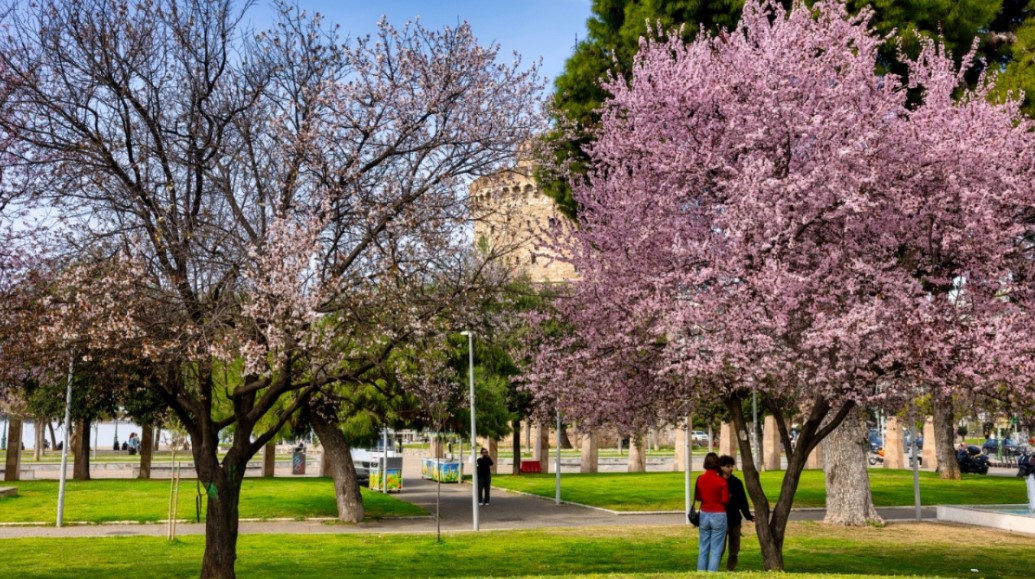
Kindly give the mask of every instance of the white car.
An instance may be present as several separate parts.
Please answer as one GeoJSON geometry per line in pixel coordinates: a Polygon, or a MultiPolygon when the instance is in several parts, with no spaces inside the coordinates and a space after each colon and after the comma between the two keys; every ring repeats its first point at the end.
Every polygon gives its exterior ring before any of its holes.
{"type": "Polygon", "coordinates": [[[693,442],[703,445],[708,443],[710,438],[707,432],[703,431],[692,431],[692,438],[693,442]]]}

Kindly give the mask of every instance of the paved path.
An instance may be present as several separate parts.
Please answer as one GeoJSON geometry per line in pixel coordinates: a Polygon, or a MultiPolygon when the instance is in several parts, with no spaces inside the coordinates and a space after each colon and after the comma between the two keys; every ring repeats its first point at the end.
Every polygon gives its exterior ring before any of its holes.
{"type": "MultiPolygon", "coordinates": [[[[682,525],[686,522],[682,512],[616,514],[608,511],[568,504],[557,504],[552,500],[493,489],[491,506],[479,508],[479,528],[486,531],[555,527],[670,525],[682,525]]],[[[404,490],[394,496],[422,507],[431,513],[435,513],[438,499],[442,532],[458,532],[471,531],[473,527],[471,485],[442,484],[420,479],[417,458],[406,457],[404,490]]],[[[243,521],[240,526],[240,534],[276,533],[293,534],[410,533],[436,533],[436,522],[433,516],[371,521],[355,524],[339,524],[332,520],[243,521]]],[[[167,524],[133,524],[75,525],[58,528],[51,526],[0,526],[0,538],[35,537],[152,536],[166,536],[167,524]]],[[[879,508],[881,516],[890,521],[915,519],[915,509],[911,507],[879,508]]],[[[792,520],[822,520],[824,509],[805,509],[792,512],[792,520]]],[[[175,529],[178,535],[196,535],[205,533],[205,524],[181,524],[175,529]]],[[[927,520],[935,519],[935,507],[923,507],[921,516],[927,520]]]]}

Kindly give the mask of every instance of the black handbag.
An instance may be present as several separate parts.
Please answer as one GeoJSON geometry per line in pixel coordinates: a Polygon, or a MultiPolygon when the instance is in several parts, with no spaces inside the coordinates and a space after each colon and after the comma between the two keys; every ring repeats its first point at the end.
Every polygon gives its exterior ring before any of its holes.
{"type": "Polygon", "coordinates": [[[695,527],[699,527],[700,523],[700,512],[693,507],[695,506],[692,505],[688,514],[688,519],[691,524],[695,527]]]}

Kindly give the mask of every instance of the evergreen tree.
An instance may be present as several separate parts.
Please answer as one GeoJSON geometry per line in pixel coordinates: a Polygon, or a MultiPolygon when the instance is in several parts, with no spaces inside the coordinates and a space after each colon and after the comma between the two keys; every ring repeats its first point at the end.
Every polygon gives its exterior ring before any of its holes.
{"type": "MultiPolygon", "coordinates": [[[[555,81],[554,116],[557,128],[547,136],[558,165],[571,164],[568,168],[575,174],[585,174],[585,147],[593,140],[589,135],[599,119],[596,111],[609,95],[600,83],[608,74],[627,77],[641,38],[648,33],[648,22],[667,32],[683,24],[684,41],[691,41],[702,27],[708,30],[732,29],[739,19],[744,0],[594,0],[586,39],[578,43],[563,72],[555,81]]],[[[871,24],[879,35],[888,36],[878,56],[878,70],[903,75],[907,72],[899,59],[900,44],[906,55],[914,57],[920,46],[920,38],[942,36],[944,45],[959,60],[968,53],[975,38],[979,39],[978,52],[967,79],[973,83],[986,64],[994,70],[1006,69],[1011,79],[1000,83],[1000,89],[1016,89],[1035,84],[1024,79],[1031,76],[1032,60],[1024,61],[1035,45],[1035,24],[1022,28],[1033,9],[1027,0],[847,0],[846,5],[853,14],[867,6],[874,11],[871,24]]],[[[545,193],[555,199],[564,214],[573,217],[577,210],[568,181],[562,172],[548,168],[540,170],[537,176],[545,193]]]]}
{"type": "MultiPolygon", "coordinates": [[[[556,159],[559,164],[570,162],[576,172],[582,173],[586,156],[582,149],[590,142],[589,131],[599,120],[596,111],[608,96],[600,81],[609,73],[622,76],[629,72],[641,38],[648,33],[648,22],[664,31],[683,25],[684,40],[691,41],[702,26],[710,30],[734,27],[739,18],[743,0],[593,0],[592,15],[587,21],[588,36],[578,43],[562,74],[555,79],[554,118],[559,127],[546,138],[556,147],[556,159]],[[575,133],[566,132],[566,127],[575,133]]],[[[556,200],[561,211],[569,216],[574,216],[576,209],[567,180],[563,176],[550,171],[540,171],[538,177],[544,192],[556,200]]]]}

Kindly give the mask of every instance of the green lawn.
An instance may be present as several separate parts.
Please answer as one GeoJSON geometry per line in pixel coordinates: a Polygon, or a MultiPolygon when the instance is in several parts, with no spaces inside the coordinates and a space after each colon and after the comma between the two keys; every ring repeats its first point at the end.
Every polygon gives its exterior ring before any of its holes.
{"type": "MultiPolygon", "coordinates": [[[[100,479],[91,481],[68,481],[65,520],[69,522],[155,521],[167,519],[170,484],[168,480],[100,479]]],[[[563,474],[562,479],[562,498],[567,501],[620,511],[683,510],[683,473],[599,473],[595,474],[563,474]]],[[[335,517],[336,509],[330,478],[245,478],[240,509],[241,518],[251,519],[335,517]]],[[[1022,479],[968,475],[959,481],[940,480],[935,473],[920,472],[922,504],[1020,504],[1026,502],[1026,491],[1022,479]]],[[[0,499],[0,522],[53,522],[55,518],[58,482],[52,480],[18,481],[19,497],[0,499]]],[[[877,506],[913,505],[912,472],[904,470],[871,469],[870,475],[873,497],[877,506]]],[[[364,489],[364,501],[368,518],[425,515],[423,510],[392,495],[387,496],[364,489]]],[[[548,474],[498,475],[493,477],[493,486],[554,498],[555,476],[548,474]]],[[[822,507],[825,503],[825,488],[822,470],[804,471],[795,500],[795,508],[822,507]]],[[[177,517],[183,519],[196,519],[198,486],[193,478],[181,481],[177,517]]],[[[771,501],[775,501],[782,471],[762,474],[763,485],[771,501]]],[[[201,515],[203,519],[205,506],[202,498],[201,515]]]]}
{"type": "MultiPolygon", "coordinates": [[[[561,474],[562,500],[619,511],[684,510],[684,474],[675,472],[652,472],[648,473],[627,473],[561,474]]],[[[960,481],[941,480],[935,472],[919,472],[922,503],[926,505],[945,504],[1021,504],[1027,502],[1025,486],[1021,479],[966,474],[960,481]]],[[[908,506],[914,504],[912,478],[912,472],[907,470],[870,469],[869,474],[873,498],[876,506],[908,506]]],[[[555,476],[551,474],[524,474],[520,475],[495,475],[491,481],[494,486],[550,498],[555,497],[555,476]]],[[[795,496],[794,508],[825,507],[825,483],[823,470],[805,470],[795,496]]],[[[784,471],[770,471],[761,474],[762,484],[771,503],[777,499],[784,471]]]]}
{"type": "MultiPolygon", "coordinates": [[[[152,522],[167,519],[170,494],[170,480],[100,479],[89,481],[68,481],[66,489],[65,521],[99,523],[118,521],[152,522]]],[[[243,484],[239,516],[244,519],[303,518],[337,517],[333,484],[329,478],[246,478],[243,484]]],[[[58,480],[17,481],[18,497],[0,499],[0,522],[55,522],[58,480]]],[[[367,518],[426,515],[423,509],[392,496],[370,491],[363,488],[363,498],[367,518]]],[[[177,516],[181,519],[195,520],[198,510],[199,488],[195,479],[183,479],[180,484],[177,516]]],[[[205,514],[205,499],[201,498],[200,512],[203,521],[205,514]]]]}
{"type": "MultiPolygon", "coordinates": [[[[550,529],[447,534],[442,543],[436,543],[433,535],[339,534],[295,536],[273,535],[242,535],[239,541],[237,575],[250,578],[365,576],[404,577],[553,577],[557,576],[667,578],[685,577],[696,565],[697,533],[683,526],[550,529]]],[[[976,529],[961,529],[928,523],[847,529],[797,521],[790,525],[784,549],[786,575],[797,577],[982,577],[1030,577],[1035,539],[976,529]]],[[[3,539],[4,568],[17,570],[18,577],[57,577],[97,578],[120,577],[197,577],[205,539],[198,536],[184,536],[171,543],[153,537],[115,537],[72,539],[3,539]],[[75,557],[55,557],[54,553],[75,553],[75,557]]],[[[744,537],[738,576],[763,576],[757,541],[751,532],[744,537]]]]}

